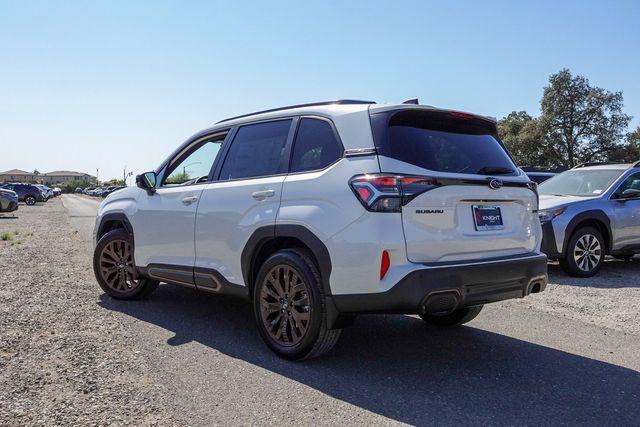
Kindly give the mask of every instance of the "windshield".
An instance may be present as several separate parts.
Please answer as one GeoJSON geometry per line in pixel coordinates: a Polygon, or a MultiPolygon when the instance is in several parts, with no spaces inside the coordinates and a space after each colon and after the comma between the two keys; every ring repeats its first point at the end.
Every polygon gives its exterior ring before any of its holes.
{"type": "Polygon", "coordinates": [[[605,169],[598,169],[584,170],[578,169],[564,172],[553,177],[539,185],[538,190],[540,194],[549,195],[572,196],[579,196],[583,197],[598,196],[608,189],[613,182],[622,174],[623,170],[605,169]]]}
{"type": "Polygon", "coordinates": [[[412,110],[404,110],[391,115],[377,114],[372,115],[372,122],[379,154],[426,169],[443,172],[488,175],[516,175],[516,167],[498,140],[495,131],[495,127],[488,121],[466,115],[461,118],[453,113],[412,110]]]}

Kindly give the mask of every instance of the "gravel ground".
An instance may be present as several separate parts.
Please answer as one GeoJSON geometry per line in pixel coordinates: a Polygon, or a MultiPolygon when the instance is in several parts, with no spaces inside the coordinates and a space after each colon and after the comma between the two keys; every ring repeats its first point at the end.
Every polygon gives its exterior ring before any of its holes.
{"type": "MultiPolygon", "coordinates": [[[[290,365],[265,352],[254,332],[244,332],[243,325],[252,321],[232,304],[211,298],[202,299],[180,289],[165,288],[149,307],[109,303],[113,310],[99,305],[101,292],[94,280],[86,241],[81,240],[59,198],[33,208],[21,205],[17,217],[0,214],[0,234],[7,233],[7,240],[0,240],[0,425],[169,425],[185,423],[185,414],[180,415],[174,394],[181,383],[174,378],[163,381],[157,371],[164,362],[173,376],[194,374],[196,383],[185,382],[184,394],[199,398],[212,391],[208,387],[222,387],[228,400],[205,399],[215,413],[217,422],[228,423],[233,419],[252,424],[261,419],[270,424],[281,424],[276,405],[266,401],[250,410],[237,407],[255,398],[266,385],[295,389],[300,404],[320,406],[325,421],[332,411],[340,412],[342,422],[345,414],[377,413],[413,424],[417,418],[395,414],[394,405],[404,408],[401,403],[378,398],[389,405],[388,409],[371,406],[377,392],[389,391],[403,401],[418,402],[413,388],[408,395],[397,381],[411,383],[411,378],[401,379],[406,370],[422,380],[414,387],[439,379],[425,373],[424,367],[436,362],[449,375],[460,375],[460,370],[473,369],[488,376],[480,384],[463,376],[451,383],[440,379],[438,402],[458,403],[456,396],[467,395],[458,383],[489,388],[480,400],[497,399],[501,394],[490,387],[513,387],[500,399],[510,403],[509,396],[527,396],[516,387],[523,381],[531,383],[536,374],[521,373],[520,363],[534,363],[541,356],[548,381],[563,380],[569,387],[567,397],[591,391],[585,405],[593,406],[594,398],[616,397],[617,388],[599,382],[598,378],[617,378],[622,368],[595,360],[594,354],[581,358],[572,354],[582,352],[582,338],[587,348],[637,341],[640,330],[640,258],[627,263],[609,259],[598,276],[586,280],[567,277],[556,265],[550,264],[550,284],[544,293],[496,304],[477,322],[445,338],[433,330],[424,336],[409,327],[410,318],[404,317],[377,321],[382,330],[360,327],[360,333],[372,335],[358,343],[363,348],[381,334],[400,343],[387,357],[402,359],[402,365],[390,361],[369,370],[350,365],[357,357],[350,345],[341,343],[346,360],[328,358],[308,365],[290,365]],[[549,328],[549,337],[565,336],[562,326],[576,334],[575,327],[588,337],[576,338],[576,348],[553,350],[562,344],[551,339],[546,345],[530,343],[511,329],[520,325],[510,317],[523,314],[549,328]],[[463,358],[457,349],[480,345],[482,355],[463,358]],[[507,385],[492,376],[495,370],[518,378],[507,385]],[[374,384],[386,368],[392,370],[382,389],[374,384]],[[145,334],[134,330],[135,315],[140,316],[145,334]],[[332,375],[341,376],[342,386],[332,386],[332,375]],[[516,360],[491,358],[507,353],[515,355],[516,360]],[[368,388],[365,398],[348,391],[368,388]],[[443,360],[457,360],[449,370],[443,360]],[[583,378],[585,370],[593,374],[595,379],[583,378]],[[496,351],[496,347],[509,346],[509,351],[496,351]],[[210,328],[218,326],[217,334],[210,334],[210,328]],[[481,327],[497,329],[494,333],[484,331],[481,327]],[[216,372],[214,382],[206,372],[216,372]],[[352,378],[350,371],[363,371],[352,378]],[[202,382],[202,391],[192,388],[202,382]],[[180,305],[187,298],[188,308],[180,305]]],[[[611,350],[596,357],[617,359],[611,350]]],[[[506,408],[494,402],[497,415],[506,408]]],[[[542,413],[550,410],[552,403],[543,405],[542,413]]],[[[616,362],[626,366],[637,366],[624,360],[616,362]]],[[[624,372],[625,378],[632,380],[632,371],[624,372]]],[[[556,386],[542,389],[553,394],[556,386]]]]}
{"type": "Polygon", "coordinates": [[[636,257],[630,261],[621,261],[608,258],[600,271],[594,278],[576,278],[566,275],[557,263],[549,263],[549,277],[550,283],[545,292],[537,295],[532,295],[524,299],[507,301],[502,304],[518,304],[523,305],[559,316],[618,330],[633,334],[640,335],[640,280],[640,257],[636,257]]]}
{"type": "Polygon", "coordinates": [[[115,424],[158,425],[175,424],[165,402],[169,394],[154,382],[140,352],[132,338],[123,314],[103,309],[97,304],[101,293],[97,287],[84,246],[72,227],[59,198],[31,207],[20,205],[16,218],[10,214],[0,214],[0,233],[8,233],[0,243],[0,425],[111,425],[115,424]]]}

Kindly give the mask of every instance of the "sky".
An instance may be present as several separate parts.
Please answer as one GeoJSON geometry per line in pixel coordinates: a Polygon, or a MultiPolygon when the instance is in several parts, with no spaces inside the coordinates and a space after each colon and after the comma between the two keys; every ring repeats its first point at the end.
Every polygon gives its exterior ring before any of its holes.
{"type": "Polygon", "coordinates": [[[124,168],[135,173],[151,170],[189,136],[223,118],[278,106],[335,99],[362,99],[394,103],[417,97],[421,103],[499,117],[521,109],[537,116],[542,91],[550,75],[565,67],[588,78],[593,85],[624,93],[625,112],[633,116],[632,126],[640,126],[640,1],[518,1],[307,1],[303,2],[125,1],[0,1],[0,171],[16,168],[32,171],[74,170],[95,174],[98,169],[100,179],[122,177],[124,168]]]}

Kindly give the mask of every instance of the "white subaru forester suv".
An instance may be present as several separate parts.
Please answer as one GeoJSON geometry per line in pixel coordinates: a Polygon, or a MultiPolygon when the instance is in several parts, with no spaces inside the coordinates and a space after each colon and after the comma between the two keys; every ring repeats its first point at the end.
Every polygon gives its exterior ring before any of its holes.
{"type": "Polygon", "coordinates": [[[440,326],[460,325],[476,317],[484,304],[544,291],[547,283],[547,258],[540,253],[541,235],[536,187],[513,162],[497,136],[494,118],[412,104],[386,105],[348,100],[286,107],[224,120],[188,139],[154,171],[137,176],[137,188],[127,188],[109,195],[99,208],[94,234],[94,271],[98,282],[106,294],[119,299],[141,298],[154,290],[160,281],[208,292],[241,296],[251,300],[258,329],[267,346],[288,360],[315,357],[331,349],[344,327],[359,313],[416,313],[429,324],[440,326]]]}

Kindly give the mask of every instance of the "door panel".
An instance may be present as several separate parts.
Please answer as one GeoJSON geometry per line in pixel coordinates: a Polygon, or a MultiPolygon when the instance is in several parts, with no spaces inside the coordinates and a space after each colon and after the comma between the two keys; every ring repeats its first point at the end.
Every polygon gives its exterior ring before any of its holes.
{"type": "Polygon", "coordinates": [[[197,213],[195,231],[196,267],[218,270],[229,282],[236,284],[244,284],[241,267],[241,253],[250,236],[257,228],[268,225],[274,225],[281,197],[284,175],[270,177],[232,181],[223,181],[208,184],[202,194],[197,213]]]}
{"type": "Polygon", "coordinates": [[[630,189],[640,190],[640,173],[636,173],[623,180],[623,181],[614,193],[610,202],[614,205],[613,207],[615,214],[613,231],[614,237],[614,242],[613,249],[617,250],[622,249],[627,246],[639,246],[635,249],[640,249],[640,200],[636,199],[623,200],[622,194],[625,190],[630,189]]]}
{"type": "Polygon", "coordinates": [[[197,211],[195,237],[196,255],[196,267],[214,270],[223,275],[227,281],[236,284],[244,284],[241,267],[241,253],[250,236],[258,227],[274,225],[280,202],[283,182],[288,168],[289,151],[294,127],[292,118],[245,125],[238,128],[234,135],[219,174],[218,181],[208,184],[204,191],[197,211]]]}
{"type": "Polygon", "coordinates": [[[138,210],[132,218],[135,240],[135,262],[137,266],[142,267],[152,264],[166,264],[182,266],[193,266],[195,258],[194,237],[196,209],[198,205],[198,201],[206,184],[196,184],[198,185],[158,188],[154,195],[142,194],[138,201],[138,210]]]}
{"type": "Polygon", "coordinates": [[[622,202],[615,202],[615,212],[614,249],[621,249],[626,246],[639,246],[635,249],[640,249],[640,200],[630,200],[622,202]]]}
{"type": "MultiPolygon", "coordinates": [[[[195,261],[195,249],[194,242],[196,210],[202,193],[227,133],[221,132],[201,138],[188,145],[173,158],[159,175],[162,181],[154,194],[143,193],[138,200],[138,210],[132,219],[135,239],[134,246],[136,266],[143,267],[153,264],[160,264],[193,268],[195,261]]],[[[188,282],[183,270],[177,283],[194,283],[192,271],[188,282]]]]}

